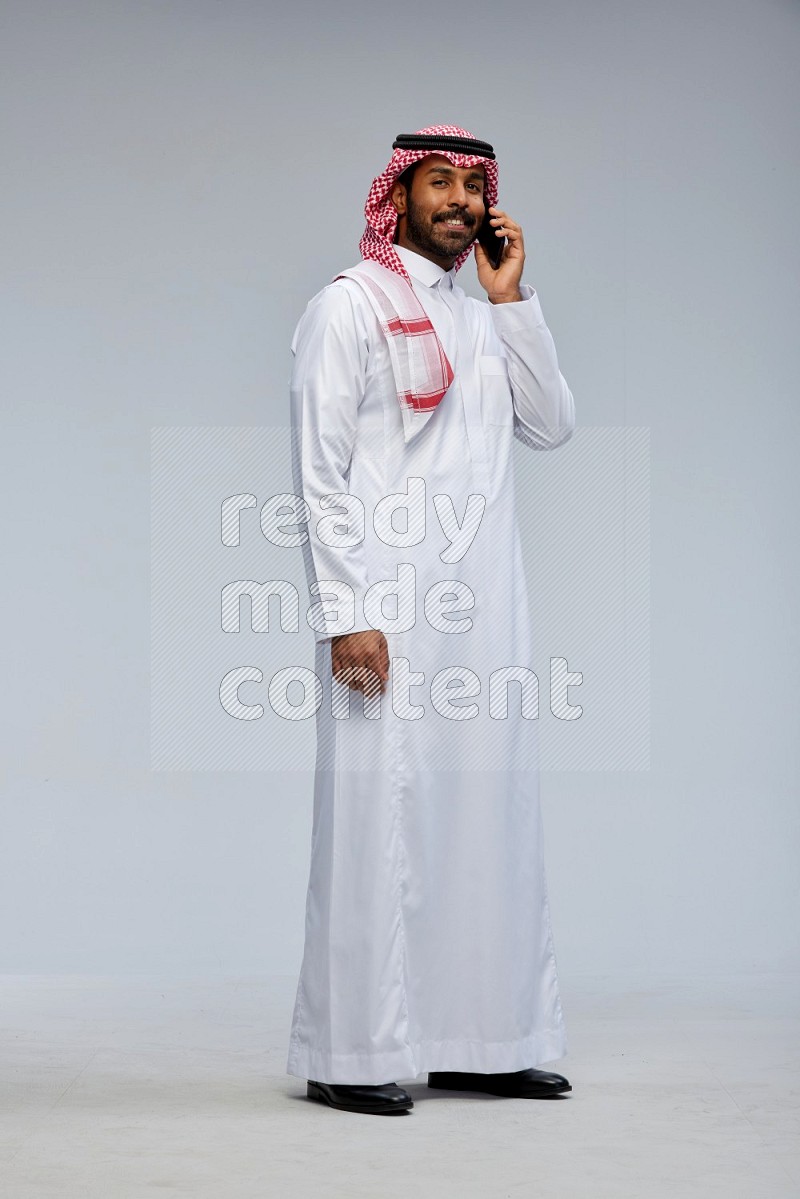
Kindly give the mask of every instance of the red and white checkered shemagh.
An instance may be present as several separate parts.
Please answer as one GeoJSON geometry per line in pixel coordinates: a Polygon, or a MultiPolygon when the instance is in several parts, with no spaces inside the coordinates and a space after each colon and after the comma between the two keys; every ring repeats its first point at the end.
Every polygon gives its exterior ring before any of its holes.
{"type": "MultiPolygon", "coordinates": [[[[482,165],[485,173],[484,195],[487,204],[496,205],[498,192],[498,171],[496,161],[472,154],[442,150],[409,150],[397,148],[384,171],[373,180],[365,206],[366,228],[359,245],[364,262],[344,274],[361,284],[377,316],[387,340],[407,442],[426,423],[452,383],[454,373],[434,328],[413,290],[409,276],[394,246],[398,215],[391,200],[391,191],[398,177],[411,165],[435,153],[446,158],[458,169],[482,165]]],[[[434,125],[414,132],[421,134],[475,138],[466,129],[449,125],[434,125]]],[[[472,251],[471,245],[457,257],[454,266],[458,271],[472,251]]]]}

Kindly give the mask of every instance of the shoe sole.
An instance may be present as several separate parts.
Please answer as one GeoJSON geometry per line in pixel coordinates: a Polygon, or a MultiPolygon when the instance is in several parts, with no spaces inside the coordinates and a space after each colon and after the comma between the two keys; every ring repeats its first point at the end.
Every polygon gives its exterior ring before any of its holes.
{"type": "Polygon", "coordinates": [[[413,1100],[377,1105],[366,1106],[357,1104],[349,1104],[331,1100],[324,1091],[309,1082],[307,1086],[307,1096],[326,1104],[334,1109],[369,1114],[390,1114],[403,1113],[413,1108],[413,1100]]]}
{"type": "Polygon", "coordinates": [[[488,1090],[476,1087],[464,1086],[456,1086],[448,1084],[434,1083],[428,1082],[428,1087],[434,1089],[443,1089],[457,1091],[470,1091],[474,1093],[495,1095],[499,1097],[516,1098],[549,1098],[572,1091],[571,1083],[562,1087],[545,1089],[539,1092],[530,1091],[518,1093],[488,1090]]]}

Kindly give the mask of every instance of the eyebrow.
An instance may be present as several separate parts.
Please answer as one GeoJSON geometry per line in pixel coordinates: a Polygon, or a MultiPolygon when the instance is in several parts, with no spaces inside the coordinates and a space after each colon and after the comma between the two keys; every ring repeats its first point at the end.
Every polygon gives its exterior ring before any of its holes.
{"type": "MultiPolygon", "coordinates": [[[[428,169],[428,174],[436,173],[448,176],[453,176],[455,172],[452,167],[446,167],[436,166],[428,169]]],[[[482,171],[475,169],[470,172],[467,179],[473,179],[485,182],[485,176],[482,171]]]]}

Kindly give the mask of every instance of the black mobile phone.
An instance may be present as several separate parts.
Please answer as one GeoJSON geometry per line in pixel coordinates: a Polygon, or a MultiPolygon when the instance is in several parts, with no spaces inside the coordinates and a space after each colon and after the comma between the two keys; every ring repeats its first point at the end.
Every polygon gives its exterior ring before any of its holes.
{"type": "Polygon", "coordinates": [[[490,224],[490,213],[487,205],[482,224],[478,234],[477,239],[486,253],[492,266],[495,270],[499,268],[506,241],[505,237],[497,237],[495,226],[490,224]]]}

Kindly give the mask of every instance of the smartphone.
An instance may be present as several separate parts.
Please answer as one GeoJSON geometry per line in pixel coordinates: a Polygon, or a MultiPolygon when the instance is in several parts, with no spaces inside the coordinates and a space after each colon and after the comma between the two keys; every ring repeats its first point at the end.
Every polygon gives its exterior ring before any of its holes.
{"type": "Polygon", "coordinates": [[[496,227],[490,224],[490,213],[487,205],[482,224],[478,234],[477,239],[487,254],[491,265],[495,270],[499,268],[506,241],[505,237],[498,237],[496,233],[496,227]]]}

